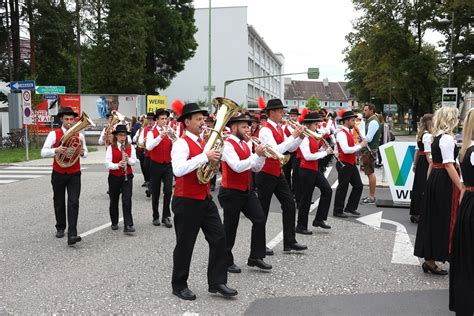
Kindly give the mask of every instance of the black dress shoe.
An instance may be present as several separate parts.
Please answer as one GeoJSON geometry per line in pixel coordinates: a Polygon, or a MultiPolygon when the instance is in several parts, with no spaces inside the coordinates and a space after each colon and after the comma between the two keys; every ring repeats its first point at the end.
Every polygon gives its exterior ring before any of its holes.
{"type": "Polygon", "coordinates": [[[83,239],[79,236],[69,236],[67,242],[69,246],[71,246],[77,243],[78,242],[79,242],[83,239]]]}
{"type": "Polygon", "coordinates": [[[272,269],[272,265],[266,263],[260,258],[257,259],[253,258],[248,258],[247,266],[253,267],[255,266],[259,268],[264,270],[268,270],[272,269]]]}
{"type": "Polygon", "coordinates": [[[430,272],[431,274],[440,275],[447,275],[448,273],[447,271],[442,269],[435,265],[435,267],[434,268],[429,265],[425,262],[422,265],[423,272],[426,273],[430,272]]]}
{"type": "Polygon", "coordinates": [[[135,227],[134,229],[133,225],[127,225],[123,228],[125,229],[123,230],[125,234],[130,234],[135,232],[135,227]]]}
{"type": "Polygon", "coordinates": [[[237,290],[227,287],[227,285],[223,284],[220,284],[216,285],[210,285],[208,291],[211,293],[219,293],[224,296],[226,297],[230,297],[235,296],[238,294],[237,290]]]}
{"type": "Polygon", "coordinates": [[[267,247],[266,246],[265,254],[268,256],[270,256],[274,255],[274,251],[271,249],[267,247]]]}
{"type": "Polygon", "coordinates": [[[118,230],[118,224],[112,224],[111,226],[111,230],[118,230]]]}
{"type": "Polygon", "coordinates": [[[169,217],[167,217],[163,219],[163,224],[166,226],[164,227],[170,228],[174,227],[173,226],[169,217]]]}
{"type": "Polygon", "coordinates": [[[181,299],[186,300],[194,300],[196,299],[196,295],[188,288],[186,288],[182,290],[173,290],[173,294],[181,299]]]}
{"type": "Polygon", "coordinates": [[[309,230],[296,227],[295,230],[295,232],[300,234],[307,235],[312,235],[312,231],[309,231],[309,230]]]}
{"type": "Polygon", "coordinates": [[[227,268],[227,271],[230,273],[241,273],[241,267],[240,269],[237,265],[233,264],[227,268]]]}
{"type": "Polygon", "coordinates": [[[284,249],[285,252],[294,251],[303,251],[307,249],[307,246],[305,245],[300,244],[296,242],[288,246],[285,246],[284,249]]]}
{"type": "Polygon", "coordinates": [[[141,186],[142,187],[147,187],[148,186],[148,182],[145,181],[141,186]]]}
{"type": "Polygon", "coordinates": [[[156,226],[160,226],[161,225],[159,219],[154,219],[153,221],[153,225],[156,226]]]}
{"type": "Polygon", "coordinates": [[[65,235],[65,231],[63,230],[58,230],[56,233],[56,238],[63,238],[65,235]]]}
{"type": "Polygon", "coordinates": [[[313,221],[313,224],[311,224],[315,227],[320,227],[324,229],[331,229],[331,226],[328,225],[324,222],[326,221],[313,221]]]}
{"type": "Polygon", "coordinates": [[[339,213],[340,212],[335,213],[337,212],[333,213],[333,217],[346,218],[347,218],[349,217],[345,214],[341,212],[339,213]]]}
{"type": "Polygon", "coordinates": [[[349,213],[353,215],[358,216],[360,215],[360,213],[354,210],[351,210],[345,209],[344,212],[349,213]]]}
{"type": "Polygon", "coordinates": [[[146,190],[145,193],[147,198],[151,197],[151,191],[150,190],[146,190]]]}

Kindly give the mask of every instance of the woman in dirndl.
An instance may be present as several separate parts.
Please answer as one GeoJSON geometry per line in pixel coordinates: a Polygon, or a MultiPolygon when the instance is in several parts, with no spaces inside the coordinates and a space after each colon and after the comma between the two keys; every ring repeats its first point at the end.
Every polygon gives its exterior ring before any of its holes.
{"type": "Polygon", "coordinates": [[[455,167],[455,162],[456,150],[455,141],[452,133],[458,124],[458,110],[454,107],[442,107],[434,114],[434,128],[433,126],[434,137],[431,146],[432,163],[428,178],[423,210],[420,216],[416,237],[414,253],[417,257],[424,258],[424,262],[421,267],[425,273],[429,273],[437,275],[446,275],[447,271],[439,267],[435,261],[444,262],[448,260],[451,232],[454,227],[455,217],[457,211],[459,198],[459,193],[462,187],[459,176],[455,167]]]}
{"type": "Polygon", "coordinates": [[[463,129],[463,141],[459,156],[462,180],[464,184],[464,188],[456,222],[453,234],[450,263],[449,288],[450,299],[449,304],[450,310],[456,312],[456,315],[474,315],[474,145],[474,109],[470,109],[465,119],[463,129]]]}
{"type": "Polygon", "coordinates": [[[418,150],[416,151],[414,160],[413,169],[415,174],[414,178],[410,208],[410,219],[412,223],[418,223],[421,210],[423,206],[423,200],[426,188],[429,167],[431,163],[431,146],[432,136],[431,132],[433,115],[428,113],[421,118],[418,132],[416,137],[418,150]]]}

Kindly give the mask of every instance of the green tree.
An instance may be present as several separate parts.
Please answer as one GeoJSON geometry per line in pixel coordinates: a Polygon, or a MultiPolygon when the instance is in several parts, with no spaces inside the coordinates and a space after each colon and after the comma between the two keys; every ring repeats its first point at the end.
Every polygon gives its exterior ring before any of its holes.
{"type": "Polygon", "coordinates": [[[320,110],[320,100],[313,95],[307,100],[306,106],[307,109],[311,111],[320,110]]]}

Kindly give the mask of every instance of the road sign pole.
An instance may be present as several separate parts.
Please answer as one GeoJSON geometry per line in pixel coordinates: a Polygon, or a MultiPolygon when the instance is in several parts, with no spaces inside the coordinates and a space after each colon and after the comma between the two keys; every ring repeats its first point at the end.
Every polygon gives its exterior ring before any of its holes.
{"type": "Polygon", "coordinates": [[[28,125],[25,125],[25,139],[26,155],[26,161],[29,161],[29,149],[28,132],[28,125]]]}

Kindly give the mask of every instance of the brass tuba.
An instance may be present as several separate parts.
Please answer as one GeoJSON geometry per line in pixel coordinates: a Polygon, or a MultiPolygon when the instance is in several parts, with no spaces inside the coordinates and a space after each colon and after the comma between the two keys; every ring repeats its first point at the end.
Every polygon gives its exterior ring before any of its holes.
{"type": "MultiPolygon", "coordinates": [[[[211,131],[211,133],[203,151],[206,152],[213,149],[218,150],[222,153],[223,152],[224,144],[221,134],[228,121],[241,110],[240,106],[235,102],[230,99],[222,97],[213,98],[213,104],[218,110],[216,116],[215,126],[211,131]]],[[[219,170],[220,162],[209,161],[197,169],[197,176],[200,184],[207,184],[211,179],[219,170]]]]}
{"type": "Polygon", "coordinates": [[[112,119],[109,124],[106,128],[104,135],[105,141],[105,145],[108,146],[112,143],[112,133],[115,125],[122,121],[125,121],[125,116],[115,110],[111,110],[112,119]]]}
{"type": "Polygon", "coordinates": [[[63,168],[68,168],[76,163],[80,156],[80,152],[82,147],[82,143],[79,137],[75,135],[78,132],[89,126],[95,126],[95,125],[85,112],[83,112],[78,122],[66,131],[60,140],[59,146],[63,146],[68,148],[63,152],[57,154],[53,157],[58,165],[63,168]]]}

